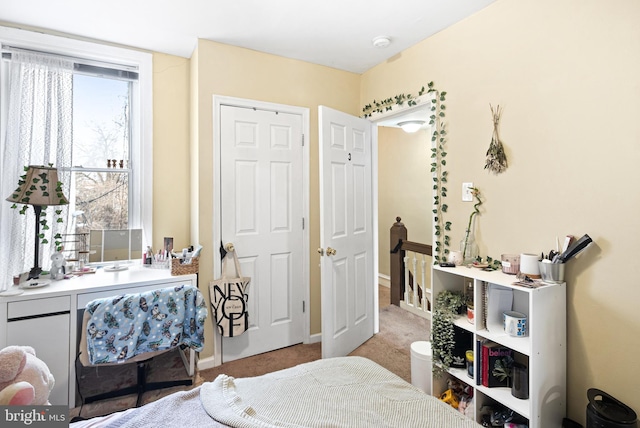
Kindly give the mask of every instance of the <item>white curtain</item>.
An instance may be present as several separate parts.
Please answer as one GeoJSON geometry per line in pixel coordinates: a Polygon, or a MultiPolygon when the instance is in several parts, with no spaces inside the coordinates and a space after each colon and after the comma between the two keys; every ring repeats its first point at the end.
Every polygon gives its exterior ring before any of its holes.
{"type": "MultiPolygon", "coordinates": [[[[24,166],[53,164],[58,171],[64,194],[69,195],[71,173],[59,168],[72,166],[72,104],[73,62],[56,56],[17,51],[12,52],[8,73],[8,87],[7,124],[2,157],[0,219],[0,291],[9,288],[13,275],[29,271],[34,263],[35,218],[33,207],[29,207],[25,215],[20,215],[19,209],[11,209],[11,203],[4,200],[18,187],[18,177],[24,174],[24,166]]],[[[55,250],[53,237],[58,233],[65,233],[65,223],[56,223],[54,210],[63,209],[62,218],[67,219],[67,206],[50,206],[46,211],[46,218],[50,230],[40,231],[45,233],[48,244],[40,244],[40,266],[47,271],[51,263],[51,255],[55,250]]]]}

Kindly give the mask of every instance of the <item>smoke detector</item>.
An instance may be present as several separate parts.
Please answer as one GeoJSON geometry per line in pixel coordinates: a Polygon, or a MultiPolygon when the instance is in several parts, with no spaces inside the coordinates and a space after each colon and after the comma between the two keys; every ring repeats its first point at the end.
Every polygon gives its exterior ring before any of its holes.
{"type": "Polygon", "coordinates": [[[385,48],[390,45],[392,39],[388,36],[378,36],[374,38],[373,37],[372,42],[373,46],[377,48],[385,48]]]}

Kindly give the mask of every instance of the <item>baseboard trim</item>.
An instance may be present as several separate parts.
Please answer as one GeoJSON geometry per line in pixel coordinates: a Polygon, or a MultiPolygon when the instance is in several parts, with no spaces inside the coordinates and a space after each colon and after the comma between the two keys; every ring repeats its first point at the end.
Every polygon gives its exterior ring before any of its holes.
{"type": "Polygon", "coordinates": [[[379,285],[389,288],[390,288],[390,276],[379,273],[378,276],[378,281],[379,285]]]}
{"type": "Polygon", "coordinates": [[[203,370],[210,369],[216,367],[214,358],[215,357],[211,356],[210,357],[202,358],[203,359],[198,359],[197,365],[198,371],[203,370]]]}
{"type": "Polygon", "coordinates": [[[310,335],[309,339],[309,343],[317,343],[322,341],[322,334],[320,333],[316,334],[314,334],[310,335]]]}

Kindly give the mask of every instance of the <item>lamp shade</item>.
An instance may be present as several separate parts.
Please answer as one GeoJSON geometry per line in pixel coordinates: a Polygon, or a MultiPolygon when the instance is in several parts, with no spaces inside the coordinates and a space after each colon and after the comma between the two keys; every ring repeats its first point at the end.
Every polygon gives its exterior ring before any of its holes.
{"type": "Polygon", "coordinates": [[[18,182],[18,187],[6,200],[12,202],[36,206],[64,205],[68,204],[68,200],[63,193],[62,188],[62,184],[58,179],[58,173],[56,168],[36,165],[30,165],[27,170],[25,175],[21,176],[18,182]]]}
{"type": "Polygon", "coordinates": [[[399,122],[398,125],[400,127],[406,132],[409,133],[413,133],[417,131],[423,126],[425,122],[420,120],[413,120],[409,121],[399,122]]]}

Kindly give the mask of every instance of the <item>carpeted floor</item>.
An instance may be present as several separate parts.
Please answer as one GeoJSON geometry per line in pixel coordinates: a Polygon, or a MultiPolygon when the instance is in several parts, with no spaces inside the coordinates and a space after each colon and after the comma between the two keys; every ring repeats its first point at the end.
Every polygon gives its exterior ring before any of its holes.
{"type": "MultiPolygon", "coordinates": [[[[389,288],[379,286],[380,332],[349,354],[369,358],[409,382],[411,378],[410,346],[413,341],[428,340],[430,324],[427,320],[389,304],[389,288]]],[[[215,379],[218,375],[223,373],[237,378],[257,376],[321,358],[321,343],[301,344],[225,363],[217,367],[196,373],[194,386],[215,379]]],[[[135,365],[121,366],[82,370],[80,374],[79,391],[85,396],[91,396],[109,389],[135,384],[135,365]]],[[[70,417],[81,415],[86,418],[110,413],[135,406],[136,395],[128,396],[91,403],[71,410],[70,417]]],[[[175,351],[158,357],[150,367],[149,376],[151,380],[158,378],[180,379],[186,376],[180,357],[175,351]]],[[[179,390],[187,389],[191,387],[175,387],[144,393],[142,403],[147,403],[179,390]]]]}

